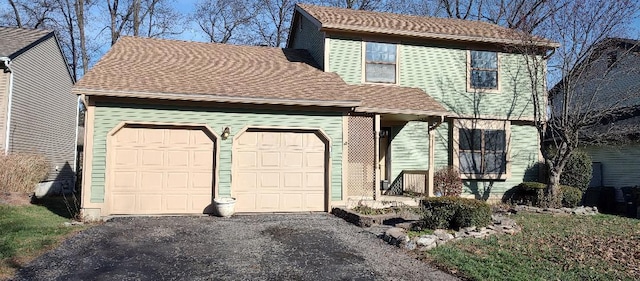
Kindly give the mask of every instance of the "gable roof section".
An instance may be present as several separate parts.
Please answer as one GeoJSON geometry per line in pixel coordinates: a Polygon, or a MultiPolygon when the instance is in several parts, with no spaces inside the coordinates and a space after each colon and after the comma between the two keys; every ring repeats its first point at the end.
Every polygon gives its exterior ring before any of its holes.
{"type": "MultiPolygon", "coordinates": [[[[344,31],[351,32],[380,34],[406,36],[419,38],[475,42],[506,44],[522,44],[525,35],[520,32],[493,24],[479,21],[473,21],[457,19],[428,17],[379,12],[355,10],[342,8],[317,6],[306,4],[297,4],[296,11],[311,19],[322,30],[344,31]]],[[[527,44],[534,44],[541,47],[554,48],[560,45],[550,40],[539,37],[527,38],[527,44]]]]}
{"type": "Polygon", "coordinates": [[[74,87],[73,93],[100,96],[145,98],[177,100],[209,101],[231,103],[341,107],[353,108],[361,105],[370,109],[383,109],[387,111],[410,111],[420,115],[437,112],[441,115],[446,114],[446,110],[422,90],[413,88],[373,85],[348,85],[337,74],[324,72],[318,69],[314,60],[306,50],[289,49],[180,41],[160,39],[122,37],[109,51],[74,87]]]}
{"type": "Polygon", "coordinates": [[[33,29],[29,29],[12,27],[0,27],[0,57],[8,57],[13,59],[25,51],[54,35],[53,31],[33,29]]]}

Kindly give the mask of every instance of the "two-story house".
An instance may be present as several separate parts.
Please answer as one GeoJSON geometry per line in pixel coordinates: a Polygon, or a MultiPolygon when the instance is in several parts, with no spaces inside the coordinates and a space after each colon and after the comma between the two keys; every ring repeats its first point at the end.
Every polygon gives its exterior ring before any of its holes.
{"type": "MultiPolygon", "coordinates": [[[[487,198],[527,179],[526,170],[540,159],[536,129],[532,125],[530,82],[523,65],[523,55],[507,51],[521,42],[521,34],[495,25],[470,21],[429,18],[304,5],[298,5],[295,10],[288,45],[286,49],[123,37],[75,86],[74,93],[84,95],[87,108],[82,206],[84,215],[91,218],[114,214],[200,214],[210,212],[212,197],[235,197],[237,212],[262,212],[329,211],[332,206],[347,204],[350,199],[382,198],[383,194],[405,189],[432,194],[432,178],[436,168],[451,165],[458,167],[465,180],[465,196],[487,198]]],[[[542,38],[534,41],[542,49],[554,48],[555,44],[542,38]]]]}
{"type": "Polygon", "coordinates": [[[41,196],[50,193],[69,192],[74,190],[76,163],[76,131],[78,98],[70,93],[74,81],[56,35],[53,31],[8,27],[0,27],[0,150],[3,155],[18,153],[37,154],[46,157],[50,167],[47,178],[36,188],[36,195],[41,196]]]}
{"type": "Polygon", "coordinates": [[[636,172],[640,164],[640,147],[638,140],[640,128],[640,41],[621,38],[606,38],[594,44],[588,56],[582,61],[561,81],[552,89],[551,104],[553,109],[552,113],[559,117],[567,116],[583,122],[579,135],[583,149],[591,156],[593,163],[593,176],[590,186],[595,187],[605,186],[617,188],[640,185],[640,175],[636,172]],[[564,91],[570,92],[565,96],[564,91]],[[563,114],[565,107],[567,112],[563,114]]]}

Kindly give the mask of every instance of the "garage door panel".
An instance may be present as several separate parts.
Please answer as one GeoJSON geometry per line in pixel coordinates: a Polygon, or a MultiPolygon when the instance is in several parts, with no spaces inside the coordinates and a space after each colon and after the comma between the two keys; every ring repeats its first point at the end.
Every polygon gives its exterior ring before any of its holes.
{"type": "Polygon", "coordinates": [[[258,159],[258,152],[256,151],[239,151],[234,156],[234,160],[238,168],[255,168],[257,167],[258,159]]]}
{"type": "Polygon", "coordinates": [[[161,212],[162,208],[162,195],[158,194],[150,193],[137,193],[136,196],[136,202],[138,206],[138,213],[145,213],[149,212],[154,213],[161,212]]]}
{"type": "Polygon", "coordinates": [[[137,130],[130,128],[122,128],[115,137],[115,139],[118,143],[127,144],[127,143],[132,144],[138,143],[139,139],[138,134],[138,130],[137,130]]]}
{"type": "Polygon", "coordinates": [[[301,193],[285,193],[281,195],[282,200],[282,204],[281,209],[285,211],[304,211],[303,204],[304,195],[301,193]]]}
{"type": "Polygon", "coordinates": [[[263,152],[259,154],[260,156],[260,163],[261,163],[260,167],[265,168],[269,168],[278,167],[280,162],[280,153],[278,152],[263,152]]]}
{"type": "Polygon", "coordinates": [[[257,188],[260,189],[266,188],[267,189],[278,189],[280,185],[280,173],[278,172],[262,172],[260,173],[259,174],[259,180],[257,188]]]}
{"type": "Polygon", "coordinates": [[[189,163],[190,155],[190,151],[185,149],[186,150],[173,150],[167,151],[167,159],[168,169],[181,169],[187,167],[188,167],[189,163]]]}
{"type": "Polygon", "coordinates": [[[305,167],[308,168],[319,168],[324,167],[324,152],[307,152],[305,155],[306,160],[305,163],[305,167]]]}
{"type": "Polygon", "coordinates": [[[292,152],[288,153],[284,153],[284,160],[281,165],[284,167],[291,168],[302,168],[303,166],[303,153],[299,152],[292,152]]]}
{"type": "Polygon", "coordinates": [[[185,189],[188,187],[189,181],[189,173],[187,172],[170,172],[168,173],[167,174],[167,178],[165,180],[167,189],[185,189]]]}
{"type": "Polygon", "coordinates": [[[257,189],[258,184],[257,177],[258,175],[254,172],[252,172],[248,171],[250,172],[239,173],[235,174],[237,175],[234,179],[235,185],[235,189],[233,190],[240,192],[249,190],[253,191],[257,189]]]}
{"type": "Polygon", "coordinates": [[[296,133],[282,133],[282,145],[288,149],[302,149],[304,146],[304,138],[302,134],[296,133]]]}
{"type": "Polygon", "coordinates": [[[135,172],[121,171],[117,171],[113,173],[113,188],[116,190],[123,189],[127,190],[128,189],[135,189],[137,185],[137,173],[135,172]]]}
{"type": "Polygon", "coordinates": [[[213,182],[213,176],[212,172],[192,172],[191,175],[192,188],[197,189],[211,189],[213,182]]]}
{"type": "Polygon", "coordinates": [[[306,178],[305,183],[306,183],[305,187],[312,189],[318,190],[324,186],[324,179],[325,181],[324,173],[318,172],[308,172],[304,174],[306,178]]]}
{"type": "Polygon", "coordinates": [[[114,160],[115,164],[119,165],[120,166],[136,166],[138,163],[138,155],[137,150],[131,149],[119,149],[115,154],[114,160]]]}
{"type": "Polygon", "coordinates": [[[136,208],[137,204],[136,195],[134,194],[113,194],[111,199],[115,202],[112,203],[112,212],[117,213],[125,213],[136,208]]]}
{"type": "Polygon", "coordinates": [[[171,195],[166,195],[164,199],[165,205],[164,209],[168,211],[169,212],[179,213],[188,212],[189,208],[188,199],[188,195],[184,194],[173,194],[171,195]]]}
{"type": "Polygon", "coordinates": [[[259,136],[259,146],[267,148],[272,147],[280,147],[281,143],[280,144],[281,141],[280,134],[276,134],[264,132],[258,132],[259,136]]]}
{"type": "Polygon", "coordinates": [[[237,212],[252,212],[256,210],[257,206],[256,202],[257,194],[255,193],[238,192],[234,195],[236,199],[236,205],[235,207],[237,212]]]}
{"type": "Polygon", "coordinates": [[[326,196],[322,193],[306,193],[305,196],[304,200],[305,204],[305,209],[308,210],[316,210],[324,208],[324,204],[323,200],[326,196]]]}
{"type": "Polygon", "coordinates": [[[213,160],[213,156],[211,150],[196,150],[194,151],[193,152],[193,161],[191,162],[191,166],[195,168],[203,168],[208,169],[213,166],[214,162],[213,160]]]}
{"type": "Polygon", "coordinates": [[[281,209],[280,207],[280,203],[281,195],[278,193],[263,193],[257,198],[258,200],[258,208],[263,210],[267,210],[274,211],[281,209]]]}
{"type": "Polygon", "coordinates": [[[111,213],[116,214],[165,214],[188,213],[202,213],[206,207],[210,205],[213,192],[214,158],[214,143],[202,129],[171,127],[124,127],[111,137],[109,153],[114,155],[108,164],[111,180],[108,188],[111,213]]]}
{"type": "Polygon", "coordinates": [[[163,150],[153,149],[143,149],[142,151],[141,164],[147,166],[162,166],[164,163],[164,152],[163,150]]]}
{"type": "Polygon", "coordinates": [[[303,172],[286,172],[283,174],[284,178],[284,186],[288,188],[298,188],[302,187],[303,183],[303,172]]]}
{"type": "Polygon", "coordinates": [[[325,144],[316,134],[308,132],[281,132],[267,131],[263,132],[247,131],[238,137],[234,144],[233,164],[234,172],[232,194],[237,200],[237,212],[272,212],[283,211],[287,212],[304,211],[325,211],[325,144]],[[309,200],[318,200],[313,202],[309,200]]]}
{"type": "Polygon", "coordinates": [[[161,172],[141,172],[140,175],[140,181],[145,184],[143,184],[139,185],[139,190],[159,190],[163,188],[164,176],[165,175],[161,172]]]}

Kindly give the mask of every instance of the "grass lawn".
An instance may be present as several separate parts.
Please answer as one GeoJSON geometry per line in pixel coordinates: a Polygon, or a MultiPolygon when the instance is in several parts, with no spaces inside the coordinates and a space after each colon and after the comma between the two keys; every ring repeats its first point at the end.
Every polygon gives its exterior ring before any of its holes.
{"type": "Polygon", "coordinates": [[[87,228],[87,226],[64,226],[63,223],[69,221],[69,213],[64,205],[54,200],[48,200],[39,205],[16,206],[0,204],[0,280],[8,279],[14,272],[22,266],[46,251],[55,247],[65,238],[72,233],[87,228]]]}
{"type": "Polygon", "coordinates": [[[640,280],[640,220],[609,215],[585,216],[554,216],[542,214],[521,214],[513,216],[523,228],[522,232],[516,235],[506,235],[496,236],[486,239],[466,239],[438,247],[421,255],[421,259],[431,262],[456,274],[474,280],[640,280]]]}

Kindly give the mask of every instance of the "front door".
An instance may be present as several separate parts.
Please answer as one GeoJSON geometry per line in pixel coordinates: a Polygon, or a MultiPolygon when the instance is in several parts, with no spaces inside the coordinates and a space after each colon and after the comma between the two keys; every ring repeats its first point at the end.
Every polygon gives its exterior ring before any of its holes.
{"type": "Polygon", "coordinates": [[[391,128],[385,127],[387,128],[381,128],[380,138],[379,153],[379,157],[380,177],[381,181],[389,180],[390,172],[390,140],[391,128]]]}

